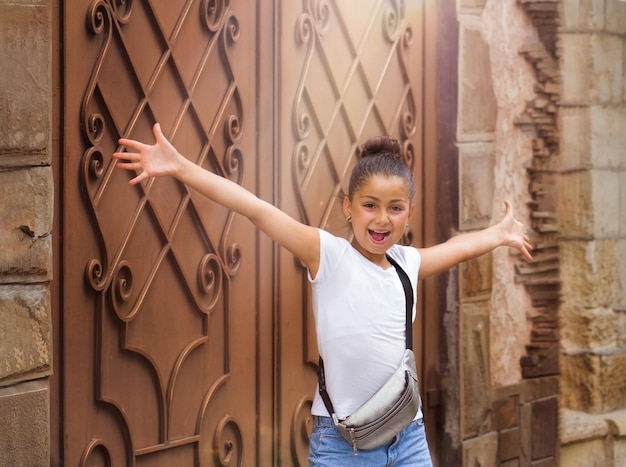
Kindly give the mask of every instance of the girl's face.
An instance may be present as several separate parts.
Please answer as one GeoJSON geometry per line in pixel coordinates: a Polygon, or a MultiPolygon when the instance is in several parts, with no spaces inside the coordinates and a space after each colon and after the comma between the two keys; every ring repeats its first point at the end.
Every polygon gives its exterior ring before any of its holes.
{"type": "Polygon", "coordinates": [[[413,215],[414,207],[411,203],[405,182],[402,178],[394,176],[388,177],[381,175],[374,175],[361,186],[354,194],[352,200],[345,196],[343,206],[344,215],[352,217],[351,222],[354,235],[352,246],[372,262],[386,266],[387,262],[384,256],[387,250],[401,238],[408,222],[413,215]]]}

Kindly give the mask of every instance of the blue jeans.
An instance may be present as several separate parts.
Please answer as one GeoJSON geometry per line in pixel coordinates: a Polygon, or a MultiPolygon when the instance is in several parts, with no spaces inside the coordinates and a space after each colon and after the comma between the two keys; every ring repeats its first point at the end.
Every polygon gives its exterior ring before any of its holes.
{"type": "Polygon", "coordinates": [[[392,467],[433,467],[426,439],[423,419],[415,420],[404,429],[389,444],[370,450],[358,450],[355,455],[352,445],[344,439],[335,427],[330,417],[313,416],[313,431],[310,438],[309,467],[358,467],[392,467]]]}

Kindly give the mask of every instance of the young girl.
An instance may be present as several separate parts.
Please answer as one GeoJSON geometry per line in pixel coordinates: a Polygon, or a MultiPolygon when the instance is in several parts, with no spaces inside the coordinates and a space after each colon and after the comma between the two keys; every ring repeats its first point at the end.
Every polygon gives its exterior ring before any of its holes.
{"type": "MultiPolygon", "coordinates": [[[[458,235],[443,243],[429,248],[417,248],[397,245],[413,215],[415,188],[411,172],[402,159],[398,142],[385,137],[372,138],[363,145],[362,157],[351,173],[348,192],[343,201],[343,211],[352,229],[353,237],[350,242],[319,229],[300,223],[272,205],[260,199],[237,184],[201,168],[181,155],[163,135],[159,125],[153,127],[156,144],[149,145],[121,138],[118,142],[130,151],[113,153],[119,168],[140,172],[129,182],[132,186],[150,177],[170,175],[217,203],[246,217],[262,231],[304,263],[307,268],[312,288],[318,347],[324,362],[326,386],[338,418],[343,419],[358,409],[394,372],[405,351],[405,295],[398,274],[385,255],[391,256],[408,275],[415,295],[418,281],[503,245],[517,248],[529,262],[531,246],[521,223],[514,218],[510,202],[505,201],[506,213],[499,223],[481,231],[458,235]]],[[[309,458],[310,466],[431,466],[421,413],[389,444],[370,450],[359,450],[355,455],[351,444],[339,435],[320,396],[317,392],[311,409],[314,419],[309,458]]]]}

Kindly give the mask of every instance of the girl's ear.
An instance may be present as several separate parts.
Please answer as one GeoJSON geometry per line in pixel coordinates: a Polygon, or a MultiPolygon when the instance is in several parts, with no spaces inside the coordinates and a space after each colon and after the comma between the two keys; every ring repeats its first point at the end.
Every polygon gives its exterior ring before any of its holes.
{"type": "Polygon", "coordinates": [[[416,205],[412,204],[409,209],[408,220],[410,220],[414,214],[415,206],[416,205]]]}
{"type": "Polygon", "coordinates": [[[343,201],[343,210],[344,216],[348,217],[349,216],[351,215],[351,204],[350,200],[347,195],[345,195],[343,201]]]}

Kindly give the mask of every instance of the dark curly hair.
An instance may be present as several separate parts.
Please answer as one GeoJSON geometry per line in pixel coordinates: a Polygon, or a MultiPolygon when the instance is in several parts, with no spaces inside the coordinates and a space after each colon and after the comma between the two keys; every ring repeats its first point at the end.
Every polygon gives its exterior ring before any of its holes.
{"type": "Polygon", "coordinates": [[[354,193],[374,175],[381,175],[387,177],[395,176],[404,180],[411,204],[413,202],[415,194],[415,187],[412,172],[403,159],[401,153],[401,146],[397,140],[384,136],[376,136],[370,138],[362,145],[361,150],[360,159],[352,171],[349,182],[348,191],[348,196],[351,201],[354,193]]]}

